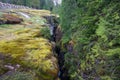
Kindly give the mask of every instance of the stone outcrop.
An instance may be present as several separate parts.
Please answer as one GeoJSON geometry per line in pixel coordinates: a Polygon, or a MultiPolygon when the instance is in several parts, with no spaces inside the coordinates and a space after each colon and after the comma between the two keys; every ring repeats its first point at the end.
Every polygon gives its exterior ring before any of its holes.
{"type": "Polygon", "coordinates": [[[2,14],[2,16],[0,18],[0,24],[17,24],[22,22],[23,20],[24,19],[20,18],[17,16],[10,14],[2,14]]]}
{"type": "Polygon", "coordinates": [[[31,9],[28,7],[20,5],[16,5],[7,3],[4,3],[0,2],[0,9],[31,9]]]}

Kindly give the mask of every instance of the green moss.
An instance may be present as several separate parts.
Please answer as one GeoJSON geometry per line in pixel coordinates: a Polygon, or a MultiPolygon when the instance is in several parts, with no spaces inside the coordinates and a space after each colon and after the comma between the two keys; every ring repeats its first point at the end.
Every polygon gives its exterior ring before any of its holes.
{"type": "Polygon", "coordinates": [[[5,76],[0,80],[35,80],[34,76],[32,74],[24,72],[15,72],[7,76],[5,76]]]}
{"type": "Polygon", "coordinates": [[[0,44],[0,52],[6,54],[13,54],[11,56],[14,58],[18,58],[24,55],[25,51],[23,47],[22,48],[21,44],[13,41],[14,42],[6,42],[8,41],[4,42],[6,41],[1,41],[0,44]]]}
{"type": "MultiPolygon", "coordinates": [[[[4,55],[9,55],[11,57],[10,60],[6,59],[6,63],[10,63],[19,64],[27,68],[28,67],[29,67],[34,70],[38,70],[38,73],[41,69],[44,74],[44,76],[50,75],[49,78],[49,80],[51,79],[52,76],[53,78],[53,74],[50,73],[54,73],[56,74],[57,72],[56,67],[55,69],[53,63],[49,57],[53,56],[52,51],[51,52],[52,48],[53,47],[49,44],[48,40],[47,40],[43,38],[37,38],[35,39],[28,40],[24,39],[11,41],[1,41],[0,44],[0,52],[4,55]]],[[[45,78],[46,80],[46,77],[42,78],[44,79],[45,78]]],[[[39,76],[41,76],[40,74],[39,76]]]]}
{"type": "MultiPolygon", "coordinates": [[[[19,70],[26,71],[26,70],[29,71],[33,72],[36,76],[36,79],[33,80],[52,80],[57,77],[58,71],[57,61],[53,54],[52,48],[52,44],[49,42],[48,38],[50,38],[50,36],[49,29],[45,27],[41,26],[44,25],[46,21],[40,16],[50,15],[48,14],[51,12],[47,11],[43,10],[44,11],[38,10],[18,10],[20,11],[28,13],[32,16],[29,17],[31,17],[30,19],[26,19],[22,17],[24,20],[25,21],[20,24],[8,25],[1,25],[0,28],[0,54],[3,55],[4,55],[4,60],[1,60],[0,58],[1,63],[0,68],[0,73],[1,75],[8,71],[8,69],[4,67],[4,65],[9,64],[13,66],[17,64],[21,65],[19,70]]],[[[13,16],[14,14],[17,15],[16,10],[13,10],[13,16]]],[[[11,79],[16,80],[16,78],[12,78],[13,74],[10,78],[11,79]]],[[[16,74],[15,77],[16,77],[20,76],[16,74]]],[[[1,59],[1,55],[0,57],[1,59]]],[[[8,80],[7,78],[6,80],[8,80]]]]}

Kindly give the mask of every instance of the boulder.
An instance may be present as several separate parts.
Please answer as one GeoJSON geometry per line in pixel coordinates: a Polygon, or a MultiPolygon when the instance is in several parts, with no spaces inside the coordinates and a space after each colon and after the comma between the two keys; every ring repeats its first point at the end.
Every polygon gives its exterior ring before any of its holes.
{"type": "Polygon", "coordinates": [[[7,24],[18,24],[22,22],[23,20],[23,19],[18,17],[18,16],[10,14],[3,14],[2,19],[0,19],[0,23],[1,21],[7,24]]]}

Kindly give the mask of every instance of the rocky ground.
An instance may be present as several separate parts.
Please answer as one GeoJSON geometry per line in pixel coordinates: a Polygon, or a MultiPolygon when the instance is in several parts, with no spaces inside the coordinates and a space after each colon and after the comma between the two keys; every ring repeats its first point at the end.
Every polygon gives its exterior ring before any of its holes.
{"type": "Polygon", "coordinates": [[[45,18],[42,17],[45,16],[50,16],[50,12],[45,10],[40,10],[24,9],[20,9],[18,10],[1,10],[0,13],[0,80],[13,80],[17,78],[22,78],[18,80],[59,80],[58,77],[59,68],[58,67],[58,62],[55,56],[55,52],[53,50],[53,45],[49,40],[50,35],[49,32],[49,28],[46,24],[47,22],[45,18]]]}

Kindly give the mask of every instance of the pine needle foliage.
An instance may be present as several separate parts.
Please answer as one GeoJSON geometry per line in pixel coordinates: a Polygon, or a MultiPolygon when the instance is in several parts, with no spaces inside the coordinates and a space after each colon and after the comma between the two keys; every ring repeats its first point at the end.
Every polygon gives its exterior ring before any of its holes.
{"type": "Polygon", "coordinates": [[[63,34],[62,42],[64,45],[68,45],[69,41],[73,41],[75,42],[74,47],[74,49],[72,53],[69,53],[69,51],[67,51],[67,47],[63,47],[66,48],[65,61],[65,65],[68,69],[68,75],[70,76],[71,80],[119,80],[120,78],[119,74],[120,74],[120,28],[120,0],[65,0],[62,2],[61,15],[61,24],[63,32],[64,36],[63,34]]]}

